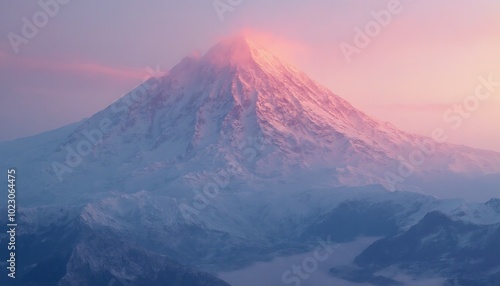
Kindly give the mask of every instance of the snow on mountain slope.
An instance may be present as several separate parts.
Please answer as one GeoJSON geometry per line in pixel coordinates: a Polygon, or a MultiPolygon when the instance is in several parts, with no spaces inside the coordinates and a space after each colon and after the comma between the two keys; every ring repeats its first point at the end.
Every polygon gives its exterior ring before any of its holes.
{"type": "MultiPolygon", "coordinates": [[[[185,190],[197,185],[206,185],[210,180],[210,172],[215,173],[221,170],[233,170],[230,178],[255,189],[275,189],[288,181],[287,188],[350,186],[380,184],[390,188],[421,191],[432,194],[453,196],[454,190],[432,189],[435,180],[455,180],[459,188],[463,180],[477,179],[474,184],[485,175],[494,175],[493,182],[500,182],[500,154],[449,144],[437,144],[408,178],[399,175],[399,168],[412,152],[420,152],[422,145],[429,147],[430,139],[401,131],[389,124],[372,119],[335,94],[257,45],[239,36],[219,43],[201,57],[187,57],[160,79],[152,79],[109,107],[77,125],[54,131],[58,135],[49,140],[43,135],[8,142],[0,143],[0,155],[7,160],[0,162],[2,167],[16,166],[33,180],[26,182],[26,204],[33,204],[91,200],[96,193],[118,190],[124,192],[135,192],[143,188],[149,191],[168,191],[172,196],[183,197],[185,190]],[[397,175],[402,180],[392,181],[387,172],[397,175]]],[[[487,195],[473,194],[468,198],[487,199],[495,189],[489,185],[487,195]]]]}

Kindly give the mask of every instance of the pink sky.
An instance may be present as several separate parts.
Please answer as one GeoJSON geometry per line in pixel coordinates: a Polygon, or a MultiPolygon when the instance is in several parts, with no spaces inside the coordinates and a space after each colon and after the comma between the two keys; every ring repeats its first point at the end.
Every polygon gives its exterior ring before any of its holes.
{"type": "Polygon", "coordinates": [[[338,46],[343,43],[353,44],[356,28],[364,29],[373,18],[372,11],[377,12],[387,8],[391,1],[305,1],[291,0],[284,3],[271,3],[264,1],[246,1],[224,14],[224,21],[220,20],[211,2],[170,4],[161,2],[111,0],[103,4],[73,2],[63,7],[29,43],[21,46],[18,54],[14,53],[6,36],[10,32],[20,33],[23,17],[29,17],[41,8],[35,3],[9,3],[9,13],[0,16],[0,34],[4,35],[0,41],[0,106],[9,106],[0,116],[1,140],[30,135],[58,127],[88,117],[111,103],[140,82],[146,73],[145,66],[158,66],[166,72],[184,56],[196,50],[205,51],[221,37],[243,31],[278,55],[306,72],[312,77],[369,114],[409,131],[427,135],[435,128],[447,128],[450,142],[500,151],[500,88],[454,131],[441,117],[447,110],[472,95],[479,82],[478,77],[491,75],[500,82],[500,2],[488,1],[445,0],[440,2],[400,0],[400,9],[360,53],[353,55],[349,63],[338,46]]]}

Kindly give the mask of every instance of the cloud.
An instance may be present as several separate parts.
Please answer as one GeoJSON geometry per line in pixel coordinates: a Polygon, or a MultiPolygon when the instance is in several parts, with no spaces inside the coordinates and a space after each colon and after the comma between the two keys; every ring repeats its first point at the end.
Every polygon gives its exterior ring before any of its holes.
{"type": "MultiPolygon", "coordinates": [[[[291,63],[296,62],[296,59],[302,57],[308,57],[312,51],[311,47],[304,42],[295,41],[289,37],[284,37],[279,34],[247,27],[239,30],[236,34],[243,36],[260,46],[271,52],[276,56],[291,63]]],[[[216,40],[219,41],[224,38],[220,37],[216,40]]]]}
{"type": "Polygon", "coordinates": [[[383,110],[387,110],[399,112],[419,112],[417,113],[423,112],[430,113],[443,112],[449,108],[454,104],[450,103],[435,103],[423,104],[401,103],[397,103],[399,104],[382,105],[375,107],[383,110]]]}
{"type": "Polygon", "coordinates": [[[12,56],[0,50],[0,60],[3,64],[0,69],[5,70],[13,70],[21,73],[42,72],[46,72],[67,75],[68,73],[77,76],[89,76],[102,77],[102,76],[118,80],[143,80],[148,73],[143,68],[141,69],[126,67],[123,68],[110,66],[101,63],[93,62],[71,61],[63,62],[51,61],[43,59],[26,57],[12,56]]]}

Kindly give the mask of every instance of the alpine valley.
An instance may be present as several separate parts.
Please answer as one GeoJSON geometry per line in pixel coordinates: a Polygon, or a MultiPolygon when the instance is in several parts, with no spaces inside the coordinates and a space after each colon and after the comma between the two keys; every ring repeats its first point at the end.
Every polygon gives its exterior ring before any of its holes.
{"type": "MultiPolygon", "coordinates": [[[[310,271],[304,264],[301,271],[273,273],[281,283],[273,284],[255,274],[252,281],[231,281],[231,285],[409,285],[430,279],[441,285],[500,285],[500,154],[447,143],[402,131],[390,124],[373,119],[298,70],[244,37],[233,37],[217,44],[204,55],[187,57],[164,75],[150,79],[105,109],[80,122],[38,135],[0,143],[0,170],[15,168],[17,176],[17,235],[16,280],[0,275],[1,284],[30,286],[67,285],[169,285],[173,286],[230,285],[221,273],[231,273],[261,262],[310,252],[325,243],[338,248],[365,237],[374,240],[343,265],[310,271]],[[320,273],[326,277],[320,284],[310,284],[310,276],[320,273]]],[[[6,272],[8,255],[6,247],[2,247],[0,266],[6,272]]],[[[0,245],[8,245],[9,235],[2,231],[0,245]]],[[[7,215],[1,215],[0,224],[7,225],[7,215]]],[[[7,186],[7,178],[1,177],[1,185],[7,186]]],[[[2,199],[2,213],[6,214],[6,205],[2,199]]]]}

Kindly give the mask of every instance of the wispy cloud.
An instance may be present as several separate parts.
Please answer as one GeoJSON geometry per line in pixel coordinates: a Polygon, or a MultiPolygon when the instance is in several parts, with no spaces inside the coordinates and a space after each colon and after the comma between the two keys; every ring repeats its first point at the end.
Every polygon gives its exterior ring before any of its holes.
{"type": "Polygon", "coordinates": [[[5,69],[14,70],[21,73],[41,72],[45,72],[68,75],[68,73],[77,76],[103,76],[119,80],[140,80],[144,78],[144,68],[116,67],[96,62],[72,61],[60,62],[42,59],[26,57],[12,56],[0,50],[0,60],[2,64],[1,69],[5,69]]]}
{"type": "Polygon", "coordinates": [[[434,103],[424,104],[414,103],[416,104],[408,103],[396,103],[398,104],[381,105],[374,107],[383,110],[388,110],[400,112],[414,112],[419,113],[423,112],[430,113],[442,112],[449,108],[454,103],[434,103]]]}
{"type": "MultiPolygon", "coordinates": [[[[238,32],[238,34],[243,36],[270,51],[274,54],[282,59],[292,62],[298,57],[309,57],[312,52],[311,47],[306,43],[297,41],[293,39],[281,36],[275,33],[271,33],[266,31],[248,27],[244,27],[246,28],[241,28],[238,32]]],[[[224,38],[218,38],[218,40],[222,40],[224,38]]]]}

